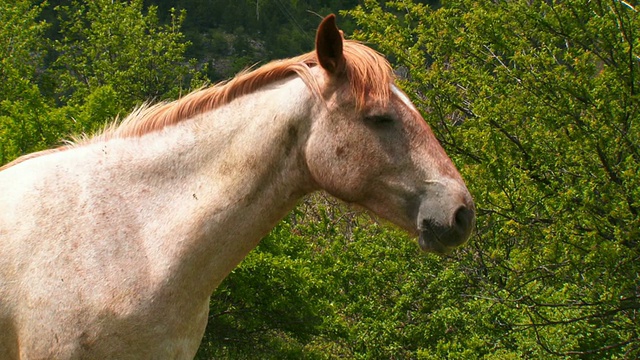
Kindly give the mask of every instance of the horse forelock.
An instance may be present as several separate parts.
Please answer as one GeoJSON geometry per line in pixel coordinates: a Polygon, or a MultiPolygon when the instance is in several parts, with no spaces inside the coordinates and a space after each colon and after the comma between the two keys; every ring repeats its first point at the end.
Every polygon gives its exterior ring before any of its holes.
{"type": "Polygon", "coordinates": [[[353,41],[345,41],[344,54],[346,62],[346,74],[350,83],[350,89],[355,98],[357,106],[360,110],[364,107],[367,101],[380,102],[385,103],[389,100],[391,93],[391,85],[395,80],[390,63],[378,52],[360,43],[353,41]]]}
{"type": "MultiPolygon", "coordinates": [[[[198,115],[215,109],[229,103],[238,97],[252,93],[267,85],[296,74],[303,80],[315,95],[321,97],[321,90],[310,69],[318,64],[316,53],[313,51],[297,57],[273,61],[254,70],[245,70],[232,79],[207,88],[198,89],[175,101],[152,104],[146,103],[131,112],[122,122],[114,121],[102,131],[92,136],[81,136],[61,147],[23,156],[3,166],[1,170],[29,159],[50,153],[88,144],[116,138],[138,137],[174,125],[198,115]]],[[[380,53],[356,41],[346,40],[343,48],[345,60],[345,71],[343,75],[347,77],[351,92],[355,99],[357,108],[362,109],[368,100],[386,102],[390,96],[390,85],[395,79],[390,65],[380,53]]]]}

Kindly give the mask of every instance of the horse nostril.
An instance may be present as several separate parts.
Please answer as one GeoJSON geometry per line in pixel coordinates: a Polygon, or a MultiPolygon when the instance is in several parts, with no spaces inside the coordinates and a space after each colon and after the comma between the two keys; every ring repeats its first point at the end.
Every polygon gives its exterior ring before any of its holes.
{"type": "Polygon", "coordinates": [[[475,218],[475,212],[471,209],[466,206],[460,206],[456,211],[454,215],[454,228],[458,230],[461,234],[466,234],[470,232],[474,222],[475,218]]]}

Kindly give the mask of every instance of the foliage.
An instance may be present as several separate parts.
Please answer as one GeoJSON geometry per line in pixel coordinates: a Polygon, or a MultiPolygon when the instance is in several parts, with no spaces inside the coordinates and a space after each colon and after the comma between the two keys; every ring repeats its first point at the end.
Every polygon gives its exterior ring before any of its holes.
{"type": "Polygon", "coordinates": [[[188,82],[194,72],[185,65],[184,53],[188,45],[179,29],[186,15],[172,10],[169,24],[160,26],[155,7],[150,7],[143,12],[142,0],[134,0],[129,2],[105,0],[90,1],[74,0],[68,5],[61,5],[56,8],[62,36],[60,40],[55,41],[54,47],[58,56],[52,66],[58,71],[58,97],[66,103],[75,104],[83,102],[93,91],[104,86],[110,86],[117,95],[116,108],[129,109],[142,101],[176,97],[188,87],[188,82]]]}
{"type": "Polygon", "coordinates": [[[199,86],[206,81],[183,56],[188,45],[180,31],[185,13],[172,12],[170,24],[160,25],[154,7],[147,8],[144,14],[141,1],[87,1],[75,0],[55,8],[58,21],[54,24],[62,37],[55,39],[47,38],[49,24],[38,18],[47,7],[47,2],[36,6],[37,0],[1,1],[0,3],[0,39],[9,46],[0,48],[2,59],[0,90],[0,163],[5,163],[20,155],[60,144],[61,139],[69,137],[71,133],[94,132],[118,115],[145,101],[174,98],[192,86],[199,86]]]}
{"type": "MultiPolygon", "coordinates": [[[[383,52],[390,53],[408,76],[403,83],[465,175],[479,207],[478,231],[474,244],[458,255],[462,272],[469,274],[464,292],[465,301],[457,305],[458,316],[465,321],[466,332],[441,334],[432,344],[430,353],[450,356],[462,349],[474,349],[475,354],[527,357],[564,356],[634,358],[640,354],[638,311],[640,307],[639,266],[640,193],[639,188],[640,81],[638,49],[640,34],[639,13],[629,3],[617,1],[567,1],[559,3],[539,1],[482,1],[446,1],[436,10],[408,1],[389,2],[383,7],[373,0],[351,12],[362,29],[357,37],[376,43],[383,52]]],[[[452,311],[442,307],[435,314],[452,311]]]]}
{"type": "Polygon", "coordinates": [[[41,45],[41,37],[47,25],[36,20],[42,8],[38,6],[32,6],[29,0],[12,1],[0,0],[0,43],[4,44],[0,49],[0,118],[0,163],[4,163],[17,156],[30,150],[43,149],[57,135],[53,125],[44,121],[43,114],[46,110],[46,105],[41,98],[36,80],[37,76],[36,71],[41,64],[46,51],[41,45]]]}
{"type": "MultiPolygon", "coordinates": [[[[317,26],[322,17],[341,9],[352,8],[359,1],[348,0],[314,1],[298,0],[149,0],[144,3],[158,5],[159,14],[167,14],[171,8],[186,10],[188,15],[184,23],[184,34],[194,45],[189,48],[187,54],[208,64],[208,76],[214,82],[232,77],[239,70],[272,60],[297,55],[312,50],[317,26]],[[223,33],[228,44],[224,52],[210,51],[219,46],[219,40],[210,34],[223,33]]],[[[340,19],[341,28],[347,32],[353,31],[353,24],[349,18],[340,19]]]]}

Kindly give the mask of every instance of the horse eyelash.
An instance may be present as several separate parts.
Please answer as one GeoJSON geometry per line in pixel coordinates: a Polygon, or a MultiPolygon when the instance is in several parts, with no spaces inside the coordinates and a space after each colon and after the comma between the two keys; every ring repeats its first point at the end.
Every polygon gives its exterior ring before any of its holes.
{"type": "Polygon", "coordinates": [[[378,126],[389,125],[395,122],[393,118],[389,116],[385,115],[374,115],[365,117],[366,121],[378,126]]]}

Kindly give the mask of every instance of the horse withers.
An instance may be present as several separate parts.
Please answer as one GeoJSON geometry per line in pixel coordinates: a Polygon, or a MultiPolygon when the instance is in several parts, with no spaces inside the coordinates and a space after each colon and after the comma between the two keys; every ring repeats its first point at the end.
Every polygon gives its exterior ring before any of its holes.
{"type": "Polygon", "coordinates": [[[0,169],[0,359],[142,359],[192,358],[196,352],[206,326],[210,296],[217,286],[262,238],[305,194],[321,189],[345,201],[362,206],[418,236],[420,246],[426,251],[445,253],[467,241],[476,219],[473,201],[461,177],[416,108],[395,84],[389,63],[375,51],[357,42],[344,40],[331,14],[318,27],[315,51],[290,59],[272,62],[217,86],[199,90],[178,100],[137,109],[120,124],[72,144],[22,157],[0,169]]]}

